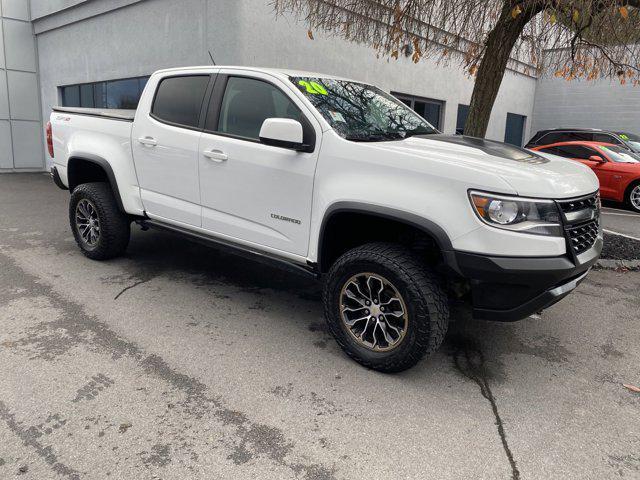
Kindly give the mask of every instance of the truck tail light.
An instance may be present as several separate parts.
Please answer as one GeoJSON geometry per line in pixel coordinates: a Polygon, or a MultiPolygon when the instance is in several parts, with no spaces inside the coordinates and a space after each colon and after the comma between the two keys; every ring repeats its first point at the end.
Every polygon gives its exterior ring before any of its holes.
{"type": "Polygon", "coordinates": [[[54,149],[53,145],[52,128],[51,122],[48,122],[46,126],[46,138],[47,142],[48,152],[51,158],[54,158],[54,149]]]}

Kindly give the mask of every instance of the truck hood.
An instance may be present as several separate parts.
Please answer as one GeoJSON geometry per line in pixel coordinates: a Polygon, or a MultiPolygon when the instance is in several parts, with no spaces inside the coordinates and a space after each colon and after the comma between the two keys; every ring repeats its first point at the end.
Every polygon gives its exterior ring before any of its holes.
{"type": "Polygon", "coordinates": [[[594,173],[586,166],[574,161],[568,160],[552,155],[534,152],[503,143],[463,136],[436,135],[413,136],[401,141],[377,143],[379,147],[399,154],[416,155],[440,161],[444,161],[461,166],[468,166],[475,169],[481,168],[485,173],[493,173],[511,186],[518,195],[543,198],[568,198],[594,193],[599,187],[599,182],[594,173]]]}

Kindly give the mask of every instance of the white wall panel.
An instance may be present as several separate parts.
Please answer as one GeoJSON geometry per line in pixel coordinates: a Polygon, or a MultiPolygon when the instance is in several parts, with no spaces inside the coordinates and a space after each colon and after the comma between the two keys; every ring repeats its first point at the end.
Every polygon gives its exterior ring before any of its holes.
{"type": "Polygon", "coordinates": [[[13,156],[11,134],[10,125],[9,121],[5,120],[0,120],[0,169],[13,169],[13,156]]]}
{"type": "Polygon", "coordinates": [[[35,45],[31,23],[8,19],[4,19],[3,23],[5,44],[6,66],[9,69],[21,70],[35,72],[37,62],[35,50],[35,45]]]}
{"type": "Polygon", "coordinates": [[[14,168],[19,169],[24,168],[33,169],[42,168],[43,150],[41,139],[42,131],[40,122],[24,121],[19,121],[11,120],[14,154],[14,168]]]}
{"type": "Polygon", "coordinates": [[[7,70],[10,111],[12,119],[23,120],[30,120],[39,121],[41,117],[38,97],[39,97],[37,78],[36,73],[13,71],[7,70]]]}

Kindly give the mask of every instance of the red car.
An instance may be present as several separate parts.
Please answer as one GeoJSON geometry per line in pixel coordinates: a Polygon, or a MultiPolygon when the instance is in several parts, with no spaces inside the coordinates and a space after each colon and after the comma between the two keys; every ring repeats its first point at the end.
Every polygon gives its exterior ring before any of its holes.
{"type": "Polygon", "coordinates": [[[578,141],[570,141],[535,147],[530,150],[547,153],[579,161],[592,169],[599,179],[602,198],[625,203],[635,211],[640,212],[640,154],[632,152],[620,146],[607,143],[578,141]]]}

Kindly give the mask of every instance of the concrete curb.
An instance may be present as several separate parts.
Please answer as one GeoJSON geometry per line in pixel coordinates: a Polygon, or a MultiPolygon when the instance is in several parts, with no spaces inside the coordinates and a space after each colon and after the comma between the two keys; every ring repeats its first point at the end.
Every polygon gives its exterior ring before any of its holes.
{"type": "Polygon", "coordinates": [[[617,270],[621,269],[632,270],[636,270],[640,271],[640,260],[621,260],[601,259],[596,262],[595,268],[610,270],[617,270]]]}

